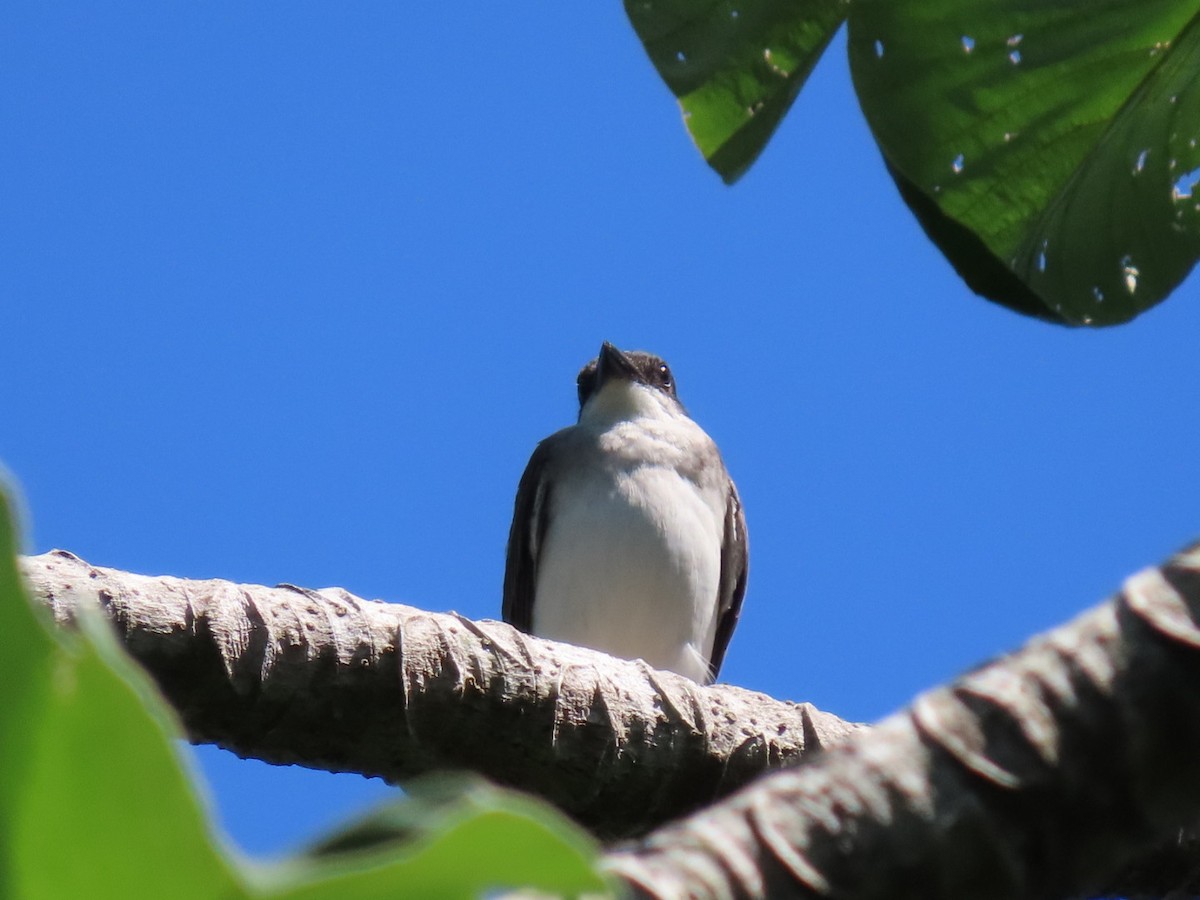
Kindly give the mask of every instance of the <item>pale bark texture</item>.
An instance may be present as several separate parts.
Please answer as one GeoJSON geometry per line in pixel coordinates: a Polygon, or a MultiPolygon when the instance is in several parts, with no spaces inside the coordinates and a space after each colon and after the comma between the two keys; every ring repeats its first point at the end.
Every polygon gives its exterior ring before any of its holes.
{"type": "Polygon", "coordinates": [[[980,900],[1055,898],[1104,894],[1197,897],[1196,841],[1183,831],[1200,809],[1200,549],[1194,548],[1168,564],[1131,577],[1117,597],[1011,654],[919,698],[912,707],[799,767],[764,778],[721,803],[608,855],[605,867],[646,897],[731,897],[946,898],[980,900]]]}
{"type": "Polygon", "coordinates": [[[467,768],[548,799],[602,838],[638,834],[711,802],[767,771],[844,738],[859,727],[817,710],[725,685],[702,687],[685,678],[584,649],[529,637],[500,622],[483,622],[355,597],[340,589],[311,590],[137,575],[90,565],[64,550],[23,559],[23,570],[33,592],[61,623],[70,623],[82,607],[104,610],[131,654],[145,666],[181,717],[189,738],[270,762],[381,776],[392,783],[433,770],[467,768]]]}
{"type": "Polygon", "coordinates": [[[362,600],[336,589],[315,591],[140,576],[93,567],[62,550],[23,561],[34,593],[66,623],[82,608],[104,608],[129,650],[145,664],[181,713],[191,738],[264,759],[401,779],[433,769],[470,768],[552,800],[601,836],[636,834],[711,802],[771,768],[783,768],[700,812],[609,852],[602,865],[641,897],[1053,898],[1091,896],[1200,897],[1200,549],[1131,578],[1117,597],[1022,649],[923,696],[910,708],[868,731],[803,705],[789,704],[727,686],[700,687],[685,679],[581,649],[527,638],[504,625],[362,600]]]}

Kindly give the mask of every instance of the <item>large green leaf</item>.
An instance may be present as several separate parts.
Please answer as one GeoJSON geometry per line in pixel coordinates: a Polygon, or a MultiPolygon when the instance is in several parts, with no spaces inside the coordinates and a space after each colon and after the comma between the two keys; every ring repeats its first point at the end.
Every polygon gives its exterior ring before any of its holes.
{"type": "Polygon", "coordinates": [[[14,846],[22,821],[19,810],[34,761],[33,754],[42,712],[48,701],[53,643],[49,635],[36,621],[23,596],[16,566],[15,546],[9,502],[0,483],[0,897],[19,897],[15,873],[17,869],[14,846]]]}
{"type": "Polygon", "coordinates": [[[728,184],[736,180],[758,156],[796,96],[826,46],[845,17],[846,0],[625,0],[626,13],[659,73],[679,101],[689,132],[707,161],[728,184]]]}
{"type": "Polygon", "coordinates": [[[0,736],[0,842],[0,896],[23,898],[167,896],[178,899],[245,896],[212,840],[199,804],[169,742],[167,718],[144,677],[123,659],[106,633],[97,628],[92,640],[64,640],[47,632],[26,600],[16,572],[14,540],[6,497],[0,492],[0,736]],[[154,714],[143,704],[149,697],[154,714]]]}
{"type": "Polygon", "coordinates": [[[1191,271],[1200,247],[1200,0],[914,0],[855,0],[850,17],[850,57],[859,99],[901,190],[930,235],[973,288],[1016,309],[1076,324],[1108,324],[1126,321],[1164,298],[1191,271]]]}

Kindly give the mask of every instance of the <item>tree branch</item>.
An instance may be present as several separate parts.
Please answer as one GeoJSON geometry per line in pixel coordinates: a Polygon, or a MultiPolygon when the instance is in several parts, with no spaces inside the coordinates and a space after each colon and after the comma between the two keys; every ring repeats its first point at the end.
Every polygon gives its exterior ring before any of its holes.
{"type": "Polygon", "coordinates": [[[1130,577],[1118,596],[1020,650],[918,698],[911,708],[800,766],[762,779],[727,800],[610,855],[604,865],[642,896],[925,898],[1047,898],[1101,894],[1197,896],[1196,843],[1181,832],[1200,808],[1200,551],[1200,544],[1164,565],[1130,577]],[[1134,856],[1158,844],[1159,868],[1148,870],[1134,856]],[[1173,846],[1193,854],[1182,866],[1173,846]],[[1165,883],[1166,870],[1186,881],[1165,883]]]}
{"type": "Polygon", "coordinates": [[[721,797],[763,773],[841,739],[859,728],[805,704],[787,703],[727,685],[699,686],[685,678],[585,649],[529,637],[500,622],[482,622],[354,597],[341,589],[312,590],[142,576],[90,565],[64,550],[23,559],[23,570],[33,592],[65,625],[84,607],[102,607],[131,654],[145,666],[181,717],[189,738],[271,762],[380,776],[393,783],[433,769],[465,768],[545,797],[603,838],[640,833],[721,797]]]}
{"type": "Polygon", "coordinates": [[[603,837],[633,833],[702,805],[765,771],[805,758],[806,764],[762,780],[721,803],[606,856],[605,867],[644,896],[1050,897],[1081,896],[1200,896],[1200,843],[1194,823],[1200,795],[1200,548],[1195,547],[1161,569],[1135,575],[1115,599],[1013,654],[919,698],[912,708],[867,731],[815,710],[726,686],[709,687],[579,648],[528,638],[503,625],[358,599],[339,589],[314,591],[147,577],[96,568],[61,550],[23,561],[34,592],[66,623],[83,607],[100,606],[180,711],[191,738],[271,761],[402,778],[435,768],[466,767],[549,798],[603,837]],[[825,754],[806,752],[839,743],[825,754]]]}

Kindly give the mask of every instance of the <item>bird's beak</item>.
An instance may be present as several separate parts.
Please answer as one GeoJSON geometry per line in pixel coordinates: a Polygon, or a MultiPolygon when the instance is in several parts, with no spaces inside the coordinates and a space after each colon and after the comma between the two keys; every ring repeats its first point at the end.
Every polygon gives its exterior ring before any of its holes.
{"type": "Polygon", "coordinates": [[[634,380],[637,376],[637,372],[633,363],[625,353],[609,342],[605,341],[602,345],[598,357],[596,383],[597,389],[612,379],[634,380]]]}

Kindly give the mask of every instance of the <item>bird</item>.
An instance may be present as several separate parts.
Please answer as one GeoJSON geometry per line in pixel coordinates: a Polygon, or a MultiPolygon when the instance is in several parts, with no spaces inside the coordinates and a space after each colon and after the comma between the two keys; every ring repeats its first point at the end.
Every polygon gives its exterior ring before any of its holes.
{"type": "Polygon", "coordinates": [[[673,372],[661,357],[642,351],[624,352],[607,341],[577,375],[579,410],[577,423],[556,432],[538,443],[519,482],[507,548],[502,611],[504,621],[529,634],[587,647],[677,673],[705,685],[716,679],[742,608],[748,569],[747,531],[740,497],[714,441],[691,419],[679,400],[673,372]]]}

